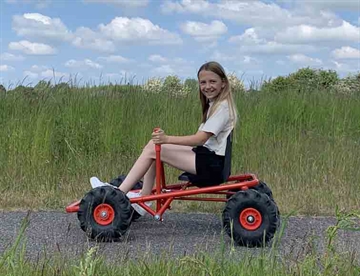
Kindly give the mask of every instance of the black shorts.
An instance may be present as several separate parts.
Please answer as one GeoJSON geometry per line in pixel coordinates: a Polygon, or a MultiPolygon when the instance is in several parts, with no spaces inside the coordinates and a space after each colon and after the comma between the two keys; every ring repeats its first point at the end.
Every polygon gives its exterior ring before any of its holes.
{"type": "Polygon", "coordinates": [[[209,186],[218,185],[224,182],[223,175],[224,162],[225,156],[216,155],[215,152],[210,151],[208,148],[202,146],[198,146],[192,149],[196,155],[195,159],[196,169],[197,175],[190,175],[189,178],[190,182],[199,187],[204,187],[209,186]]]}

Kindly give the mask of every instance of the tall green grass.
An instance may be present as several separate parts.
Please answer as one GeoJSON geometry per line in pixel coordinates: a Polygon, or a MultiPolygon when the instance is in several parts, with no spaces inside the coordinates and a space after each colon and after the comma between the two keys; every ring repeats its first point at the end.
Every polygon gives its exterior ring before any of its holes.
{"type": "MultiPolygon", "coordinates": [[[[154,127],[161,126],[170,135],[188,135],[196,132],[201,120],[201,110],[197,90],[184,97],[169,96],[164,93],[157,94],[145,93],[137,86],[103,86],[97,87],[51,89],[34,91],[30,93],[11,92],[0,94],[0,189],[2,193],[0,208],[6,209],[23,208],[62,208],[71,201],[81,198],[90,188],[88,180],[93,174],[104,180],[109,180],[118,175],[127,173],[149,139],[154,127]]],[[[232,174],[254,173],[268,184],[273,191],[276,202],[283,213],[294,211],[303,214],[330,214],[336,204],[341,208],[352,210],[360,207],[358,178],[360,180],[360,148],[359,144],[360,132],[360,104],[358,95],[346,96],[316,90],[298,93],[294,91],[278,93],[255,92],[249,93],[234,92],[240,118],[240,122],[234,136],[232,162],[232,174]]],[[[203,211],[222,208],[214,203],[181,203],[177,205],[182,208],[195,208],[203,211]]],[[[167,182],[175,182],[181,171],[166,167],[167,182]]]]}

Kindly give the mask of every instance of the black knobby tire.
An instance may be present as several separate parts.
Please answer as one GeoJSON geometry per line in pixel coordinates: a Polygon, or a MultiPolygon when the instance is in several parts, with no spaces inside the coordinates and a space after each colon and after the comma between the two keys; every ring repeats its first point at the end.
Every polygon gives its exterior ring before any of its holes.
{"type": "MultiPolygon", "coordinates": [[[[259,181],[258,185],[251,187],[248,188],[251,189],[252,189],[257,191],[261,193],[264,193],[270,197],[270,199],[274,201],[273,195],[271,190],[267,185],[266,183],[260,180],[259,181]]],[[[241,191],[238,189],[232,189],[234,190],[229,190],[229,192],[235,192],[241,191]]],[[[228,199],[233,195],[227,195],[226,198],[228,199]]]]}
{"type": "MultiPolygon", "coordinates": [[[[108,183],[114,186],[119,187],[121,183],[125,180],[126,176],[127,175],[120,175],[112,180],[108,183]]],[[[138,220],[141,216],[138,212],[137,213],[133,207],[131,207],[131,210],[133,214],[132,217],[132,221],[134,221],[138,220]]],[[[138,181],[133,188],[133,190],[142,189],[143,183],[142,181],[138,181]]]]}
{"type": "Polygon", "coordinates": [[[118,189],[104,186],[90,190],[81,200],[78,213],[78,219],[80,222],[81,229],[86,232],[89,238],[99,241],[117,241],[124,237],[131,223],[132,214],[130,202],[124,193],[118,189]],[[95,209],[105,206],[110,209],[114,219],[109,219],[106,225],[102,225],[97,222],[95,216],[95,209]]]}
{"type": "Polygon", "coordinates": [[[131,209],[133,216],[132,214],[132,219],[130,220],[135,221],[136,221],[140,218],[142,217],[131,205],[131,209]]]}
{"type": "Polygon", "coordinates": [[[238,245],[250,247],[261,246],[266,245],[273,237],[277,229],[279,220],[276,203],[265,194],[260,193],[255,190],[249,189],[244,191],[240,191],[233,195],[227,202],[222,214],[223,226],[226,232],[238,245]],[[240,221],[240,215],[249,210],[254,210],[261,216],[261,220],[255,220],[254,225],[246,225],[240,221]],[[258,229],[248,229],[255,225],[255,223],[259,223],[258,229]]]}

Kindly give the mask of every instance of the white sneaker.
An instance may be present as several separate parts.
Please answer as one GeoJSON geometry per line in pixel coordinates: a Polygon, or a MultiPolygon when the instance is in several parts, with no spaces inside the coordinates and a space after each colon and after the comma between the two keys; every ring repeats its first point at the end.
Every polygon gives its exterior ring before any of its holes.
{"type": "MultiPolygon", "coordinates": [[[[147,212],[146,210],[136,203],[131,204],[131,205],[137,213],[138,213],[142,216],[144,216],[147,212]]],[[[141,193],[139,192],[131,192],[131,191],[126,194],[129,199],[131,198],[140,197],[141,195],[141,193]]],[[[145,202],[146,205],[150,207],[152,204],[151,200],[150,202],[145,202]]]]}
{"type": "Polygon", "coordinates": [[[109,186],[114,187],[114,186],[106,182],[102,182],[96,177],[91,177],[90,180],[91,185],[93,189],[98,187],[105,186],[109,186]]]}

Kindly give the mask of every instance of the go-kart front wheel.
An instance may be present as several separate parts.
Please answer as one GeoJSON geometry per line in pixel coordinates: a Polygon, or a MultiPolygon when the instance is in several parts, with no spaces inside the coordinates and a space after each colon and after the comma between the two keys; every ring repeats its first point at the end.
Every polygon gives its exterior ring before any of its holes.
{"type": "MultiPolygon", "coordinates": [[[[125,179],[126,177],[126,175],[120,175],[112,180],[108,183],[116,187],[119,187],[125,179]]],[[[132,219],[132,221],[136,221],[141,218],[141,215],[134,210],[132,206],[131,209],[131,210],[133,214],[132,219]]],[[[139,180],[132,189],[134,190],[137,189],[142,189],[143,185],[143,181],[139,180]]]]}
{"type": "Polygon", "coordinates": [[[249,188],[248,190],[240,191],[233,195],[227,202],[223,212],[223,226],[226,232],[238,245],[251,247],[264,245],[273,238],[278,226],[278,220],[279,220],[276,203],[265,194],[249,188]]]}
{"type": "Polygon", "coordinates": [[[123,192],[118,189],[114,189],[113,187],[100,187],[90,190],[83,198],[80,203],[78,214],[78,219],[80,222],[80,226],[83,231],[85,231],[90,238],[99,241],[115,241],[121,239],[127,231],[131,223],[132,214],[130,202],[123,192]]]}

